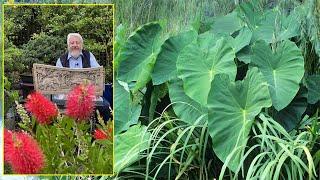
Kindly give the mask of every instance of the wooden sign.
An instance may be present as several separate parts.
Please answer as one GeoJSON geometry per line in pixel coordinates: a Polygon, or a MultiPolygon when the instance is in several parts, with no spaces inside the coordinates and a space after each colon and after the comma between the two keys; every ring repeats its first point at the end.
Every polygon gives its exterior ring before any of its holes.
{"type": "Polygon", "coordinates": [[[103,67],[91,68],[80,68],[78,69],[64,68],[49,65],[39,64],[33,64],[33,78],[35,90],[40,92],[44,94],[67,94],[71,89],[77,85],[85,82],[89,82],[91,84],[95,85],[96,95],[102,96],[104,90],[105,76],[105,72],[103,67]]]}

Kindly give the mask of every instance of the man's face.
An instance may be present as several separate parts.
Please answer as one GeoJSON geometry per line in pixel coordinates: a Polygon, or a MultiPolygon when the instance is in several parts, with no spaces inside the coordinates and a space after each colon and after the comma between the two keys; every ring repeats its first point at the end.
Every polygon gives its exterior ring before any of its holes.
{"type": "Polygon", "coordinates": [[[71,36],[69,40],[69,44],[68,48],[71,55],[72,56],[75,58],[78,58],[80,54],[82,49],[82,45],[80,39],[78,37],[72,36],[71,36]]]}

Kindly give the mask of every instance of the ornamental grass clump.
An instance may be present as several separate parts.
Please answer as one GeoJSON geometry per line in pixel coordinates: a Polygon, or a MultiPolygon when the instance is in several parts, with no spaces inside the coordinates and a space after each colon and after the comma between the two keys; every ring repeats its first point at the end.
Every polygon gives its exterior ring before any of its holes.
{"type": "Polygon", "coordinates": [[[44,154],[42,150],[35,139],[25,132],[13,132],[6,129],[4,131],[4,161],[10,165],[12,169],[15,173],[24,174],[30,174],[39,173],[43,168],[45,164],[45,158],[44,154]]]}

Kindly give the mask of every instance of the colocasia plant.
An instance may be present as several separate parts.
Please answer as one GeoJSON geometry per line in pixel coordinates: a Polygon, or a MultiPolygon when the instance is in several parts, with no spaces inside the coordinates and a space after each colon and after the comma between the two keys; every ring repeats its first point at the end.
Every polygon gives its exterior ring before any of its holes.
{"type": "Polygon", "coordinates": [[[314,0],[283,11],[279,5],[272,8],[262,6],[262,1],[249,1],[237,5],[232,12],[223,16],[213,17],[207,22],[196,23],[191,27],[182,27],[183,31],[171,35],[165,32],[163,23],[151,22],[141,26],[126,39],[121,26],[118,28],[115,46],[115,105],[116,163],[115,169],[117,176],[122,178],[171,179],[319,179],[319,155],[320,133],[319,128],[320,77],[318,33],[307,34],[314,31],[306,31],[310,25],[314,27],[318,21],[309,17],[316,12],[314,0]],[[124,142],[132,143],[132,146],[124,146],[124,142]]]}
{"type": "Polygon", "coordinates": [[[92,118],[94,115],[94,93],[95,89],[93,85],[82,84],[75,87],[67,96],[66,111],[65,115],[59,113],[57,106],[40,93],[36,92],[29,95],[24,106],[17,104],[17,111],[21,119],[17,128],[13,131],[5,129],[4,149],[5,173],[24,174],[111,174],[113,170],[113,144],[112,131],[113,123],[110,119],[106,124],[98,114],[97,116],[99,124],[93,125],[92,118]],[[93,129],[97,126],[96,130],[93,129]]]}

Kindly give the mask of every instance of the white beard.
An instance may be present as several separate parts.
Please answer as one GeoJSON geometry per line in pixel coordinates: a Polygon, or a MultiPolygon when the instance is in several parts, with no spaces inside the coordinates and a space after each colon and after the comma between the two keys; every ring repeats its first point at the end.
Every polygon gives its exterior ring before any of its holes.
{"type": "Polygon", "coordinates": [[[80,53],[81,55],[80,50],[72,50],[70,53],[73,58],[77,59],[80,55],[80,53]]]}

